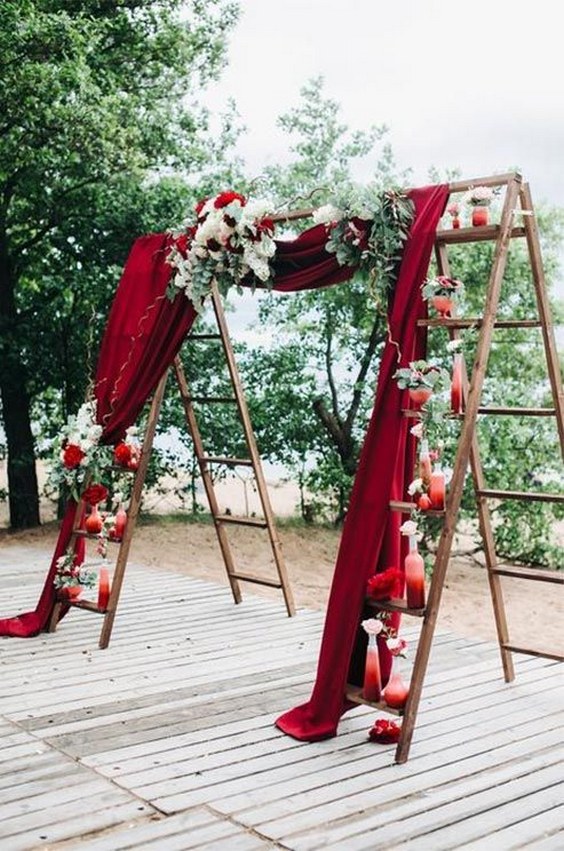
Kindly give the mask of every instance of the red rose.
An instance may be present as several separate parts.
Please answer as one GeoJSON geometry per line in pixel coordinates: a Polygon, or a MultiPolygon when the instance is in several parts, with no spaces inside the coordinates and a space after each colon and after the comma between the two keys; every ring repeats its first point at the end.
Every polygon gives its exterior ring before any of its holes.
{"type": "Polygon", "coordinates": [[[85,452],[78,445],[69,443],[63,450],[63,456],[62,460],[65,467],[69,469],[74,469],[79,466],[82,460],[85,456],[85,452]]]}
{"type": "Polygon", "coordinates": [[[203,208],[209,199],[208,198],[204,198],[197,202],[194,209],[198,218],[199,218],[203,208]]]}
{"type": "Polygon", "coordinates": [[[94,483],[87,488],[82,495],[83,500],[87,503],[92,506],[96,505],[101,502],[105,501],[108,495],[107,488],[98,483],[94,483]]]}
{"type": "Polygon", "coordinates": [[[131,447],[123,442],[117,445],[114,449],[114,460],[117,465],[127,467],[131,460],[131,447]]]}
{"type": "Polygon", "coordinates": [[[275,227],[274,221],[270,218],[263,218],[259,223],[257,227],[259,232],[267,232],[271,235],[273,234],[275,227]]]}
{"type": "Polygon", "coordinates": [[[398,742],[401,732],[401,727],[394,721],[389,721],[386,719],[377,719],[368,734],[370,741],[385,744],[394,743],[398,742]]]}
{"type": "Polygon", "coordinates": [[[175,239],[175,245],[179,252],[185,256],[187,251],[188,245],[188,234],[184,233],[175,239]]]}
{"type": "Polygon", "coordinates": [[[241,206],[245,206],[246,200],[244,196],[236,192],[232,191],[228,191],[221,193],[215,198],[214,202],[214,206],[217,210],[227,206],[234,201],[237,200],[240,202],[241,206]]]}
{"type": "Polygon", "coordinates": [[[384,600],[394,596],[399,596],[400,592],[403,575],[401,571],[396,567],[390,567],[370,577],[367,584],[367,595],[374,599],[384,600]]]}

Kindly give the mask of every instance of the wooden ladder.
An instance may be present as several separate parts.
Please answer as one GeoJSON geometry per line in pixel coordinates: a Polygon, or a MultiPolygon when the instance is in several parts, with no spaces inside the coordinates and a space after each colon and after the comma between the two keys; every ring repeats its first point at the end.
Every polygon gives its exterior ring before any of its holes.
{"type": "MultiPolygon", "coordinates": [[[[500,225],[437,231],[435,249],[439,274],[450,276],[448,245],[495,239],[495,250],[487,291],[483,317],[469,319],[439,318],[420,320],[419,326],[428,328],[445,327],[451,339],[457,339],[464,328],[479,328],[479,337],[470,381],[464,376],[463,394],[465,401],[461,432],[443,519],[443,524],[426,605],[423,609],[409,609],[404,600],[378,601],[367,599],[365,604],[374,610],[395,611],[421,618],[423,622],[413,666],[408,699],[403,710],[403,725],[396,752],[396,762],[403,763],[407,760],[414,730],[461,502],[465,477],[470,465],[476,497],[480,531],[482,537],[504,675],[507,682],[514,680],[513,653],[523,653],[564,662],[564,656],[512,643],[509,637],[500,576],[563,584],[564,576],[554,571],[544,571],[522,567],[498,566],[489,500],[526,500],[564,503],[564,494],[504,491],[486,488],[476,432],[477,415],[555,416],[562,454],[564,460],[564,393],[542,263],[538,231],[529,186],[523,183],[517,173],[450,184],[450,193],[464,192],[473,186],[506,187],[500,225]],[[531,408],[485,407],[480,404],[494,329],[537,327],[541,329],[554,408],[531,408]],[[510,241],[516,238],[526,238],[538,311],[538,319],[496,321],[497,311],[510,241]],[[514,216],[523,214],[523,225],[514,225],[514,216]]],[[[347,697],[357,703],[367,703],[389,712],[394,712],[384,704],[363,700],[359,687],[347,687],[347,697]]],[[[408,513],[417,507],[413,502],[390,503],[390,510],[408,513]]],[[[413,411],[406,411],[405,416],[413,416],[413,411]]]]}
{"type": "MultiPolygon", "coordinates": [[[[194,409],[195,398],[191,396],[180,358],[176,356],[172,369],[175,376],[212,516],[221,552],[235,603],[241,602],[240,581],[281,589],[289,617],[295,615],[295,606],[260,458],[231,341],[220,294],[217,285],[213,282],[210,296],[218,330],[217,334],[190,334],[190,340],[219,340],[223,348],[233,392],[228,401],[236,404],[248,451],[248,458],[234,458],[215,456],[206,453],[194,409]],[[240,465],[252,469],[264,517],[236,516],[220,512],[210,467],[220,464],[232,469],[240,465]],[[267,530],[276,570],[276,578],[269,578],[237,570],[226,530],[228,525],[238,525],[267,530]]],[[[141,505],[144,486],[158,420],[168,378],[168,370],[159,381],[151,402],[142,446],[139,466],[135,472],[125,531],[121,542],[115,542],[118,548],[107,607],[101,609],[96,602],[88,600],[69,601],[57,598],[50,617],[48,630],[54,633],[63,607],[77,608],[104,615],[99,644],[100,649],[107,648],[110,641],[135,528],[141,505]]],[[[96,540],[98,536],[86,534],[80,527],[84,511],[84,503],[80,501],[76,509],[72,539],[79,537],[96,540]]],[[[212,398],[198,400],[213,404],[220,400],[212,398]]],[[[119,470],[125,475],[133,475],[125,470],[119,470]]]]}
{"type": "Polygon", "coordinates": [[[292,617],[295,613],[294,602],[259,454],[246,401],[231,342],[221,297],[217,285],[214,281],[211,290],[211,301],[218,330],[217,334],[191,334],[189,339],[195,341],[215,340],[221,342],[233,392],[233,397],[204,397],[196,400],[201,403],[214,404],[232,403],[236,405],[244,434],[248,457],[240,458],[211,455],[205,450],[194,407],[195,398],[191,395],[179,356],[174,360],[174,370],[184,408],[187,425],[191,435],[196,456],[234,600],[238,604],[241,600],[240,581],[281,589],[288,614],[292,617]],[[210,468],[221,465],[231,469],[243,466],[252,470],[263,514],[263,517],[232,515],[220,511],[210,468]],[[241,571],[236,568],[226,529],[233,525],[248,526],[267,531],[276,570],[276,578],[269,578],[241,571]]]}

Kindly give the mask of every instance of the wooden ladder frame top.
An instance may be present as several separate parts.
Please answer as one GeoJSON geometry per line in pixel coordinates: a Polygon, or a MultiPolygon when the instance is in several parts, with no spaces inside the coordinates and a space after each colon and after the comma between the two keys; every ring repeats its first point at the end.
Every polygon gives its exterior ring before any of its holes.
{"type": "MultiPolygon", "coordinates": [[[[508,185],[512,181],[519,183],[523,182],[523,177],[518,171],[497,175],[493,175],[457,181],[453,181],[448,184],[449,195],[467,191],[471,188],[478,186],[484,186],[492,188],[508,185]]],[[[312,207],[293,210],[283,213],[276,213],[269,218],[275,222],[288,222],[312,216],[316,208],[312,207]]],[[[410,187],[405,191],[408,192],[415,187],[410,187]]]]}

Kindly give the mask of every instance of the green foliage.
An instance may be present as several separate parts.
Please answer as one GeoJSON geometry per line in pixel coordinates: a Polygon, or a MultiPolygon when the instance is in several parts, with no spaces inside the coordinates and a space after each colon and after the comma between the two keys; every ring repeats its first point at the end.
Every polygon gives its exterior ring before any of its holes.
{"type": "MultiPolygon", "coordinates": [[[[233,108],[210,139],[210,116],[197,105],[195,93],[217,76],[224,62],[225,38],[237,18],[237,6],[229,0],[197,0],[188,7],[176,0],[8,0],[0,6],[0,360],[0,388],[9,455],[9,472],[33,464],[34,448],[30,430],[30,408],[51,433],[81,402],[119,273],[133,239],[146,230],[163,229],[179,221],[197,193],[194,174],[208,184],[213,170],[232,176],[234,165],[226,165],[226,153],[237,134],[233,108]],[[190,183],[181,176],[190,173],[190,183]]],[[[12,515],[32,500],[30,493],[17,495],[18,488],[32,485],[13,479],[10,487],[12,515]]]]}

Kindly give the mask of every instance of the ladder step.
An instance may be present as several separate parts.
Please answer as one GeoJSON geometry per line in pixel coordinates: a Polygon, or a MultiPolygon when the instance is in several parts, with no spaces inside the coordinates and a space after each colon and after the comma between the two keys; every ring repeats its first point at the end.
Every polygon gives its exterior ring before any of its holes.
{"type": "MultiPolygon", "coordinates": [[[[437,318],[421,319],[416,322],[419,327],[443,327],[456,329],[473,328],[479,328],[483,323],[483,318],[479,317],[463,319],[464,318],[437,318]]],[[[501,320],[494,323],[494,328],[531,328],[542,327],[540,320],[501,320]]]]}
{"type": "Polygon", "coordinates": [[[560,584],[564,584],[564,571],[549,570],[537,569],[528,567],[512,566],[498,566],[490,571],[497,575],[517,578],[527,580],[560,584]]]}
{"type": "Polygon", "coordinates": [[[236,525],[243,525],[254,526],[260,528],[267,528],[267,521],[263,518],[248,517],[226,514],[221,515],[215,515],[215,521],[222,523],[230,523],[236,525]]]}
{"type": "Polygon", "coordinates": [[[476,491],[476,495],[488,498],[493,498],[513,500],[519,500],[542,501],[560,503],[564,503],[564,494],[555,494],[535,492],[507,491],[483,489],[476,491]]]}
{"type": "Polygon", "coordinates": [[[239,466],[247,466],[252,467],[254,462],[250,459],[234,458],[219,456],[200,456],[200,462],[223,464],[230,467],[239,466]]]}
{"type": "Polygon", "coordinates": [[[73,608],[79,608],[96,613],[105,614],[107,610],[99,608],[97,604],[93,602],[86,600],[79,600],[69,601],[61,598],[60,602],[73,608]]]}
{"type": "Polygon", "coordinates": [[[350,684],[347,684],[346,689],[346,698],[350,701],[357,704],[370,706],[394,715],[403,716],[403,709],[396,709],[389,706],[383,701],[378,702],[367,700],[362,696],[362,687],[350,684]]]}
{"type": "Polygon", "coordinates": [[[370,608],[383,611],[398,612],[416,617],[424,617],[426,613],[426,608],[408,608],[406,600],[398,598],[393,598],[389,600],[378,600],[371,597],[365,597],[365,604],[370,608]]]}
{"type": "MultiPolygon", "coordinates": [[[[417,505],[413,502],[399,501],[389,501],[389,507],[391,511],[399,512],[407,514],[417,509],[417,505]]],[[[429,510],[424,512],[427,516],[444,516],[445,512],[444,510],[429,510]]]]}
{"type": "Polygon", "coordinates": [[[236,403],[238,398],[230,396],[218,396],[214,397],[200,396],[187,396],[186,400],[193,403],[207,403],[211,404],[218,403],[236,403]]]}
{"type": "Polygon", "coordinates": [[[508,643],[504,643],[500,646],[505,650],[515,653],[530,655],[537,657],[545,658],[556,661],[564,661],[564,655],[560,654],[551,653],[535,649],[536,648],[529,648],[508,643]]]}
{"type": "Polygon", "coordinates": [[[238,580],[262,585],[279,589],[282,588],[282,584],[276,580],[272,580],[256,576],[252,574],[248,574],[239,572],[229,574],[230,577],[238,580]]]}
{"type": "Polygon", "coordinates": [[[221,340],[221,334],[217,333],[210,333],[208,334],[204,333],[202,334],[190,334],[187,338],[188,341],[198,341],[217,340],[221,340]]]}
{"type": "MultiPolygon", "coordinates": [[[[493,241],[499,239],[500,229],[500,225],[494,224],[480,227],[471,227],[455,229],[439,230],[436,233],[436,242],[446,244],[452,244],[483,241],[493,241]]],[[[523,238],[526,234],[524,227],[513,227],[510,233],[510,238],[523,238]]]]}
{"type": "Polygon", "coordinates": [[[555,416],[557,411],[553,408],[538,408],[516,407],[507,407],[487,406],[487,407],[478,407],[478,413],[491,415],[502,416],[506,415],[511,416],[523,416],[544,417],[555,416]]]}

